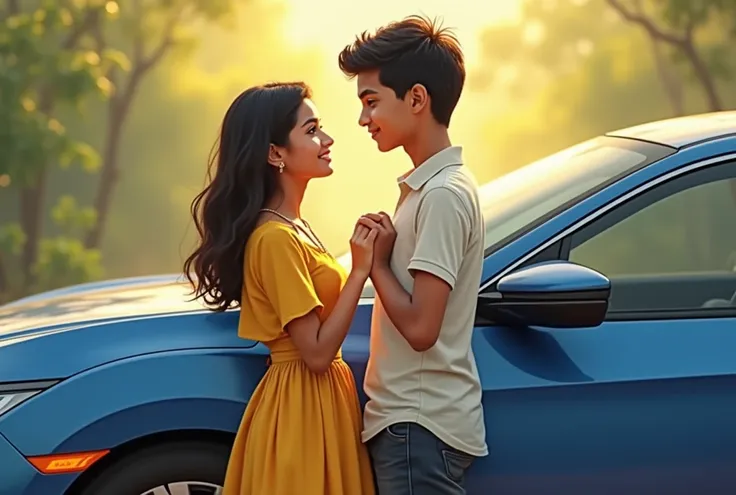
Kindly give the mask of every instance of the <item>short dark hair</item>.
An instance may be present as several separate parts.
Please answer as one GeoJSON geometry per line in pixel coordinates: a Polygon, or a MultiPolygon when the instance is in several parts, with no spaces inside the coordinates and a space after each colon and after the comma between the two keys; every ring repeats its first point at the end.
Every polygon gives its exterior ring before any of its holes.
{"type": "Polygon", "coordinates": [[[423,84],[431,98],[431,113],[440,124],[448,126],[463,89],[466,74],[463,54],[459,41],[450,29],[441,27],[437,21],[420,16],[410,16],[400,21],[391,23],[378,29],[374,34],[364,32],[357,36],[354,42],[343,49],[338,58],[339,68],[350,77],[354,77],[360,73],[375,70],[379,70],[379,80],[382,85],[392,89],[398,98],[403,98],[414,84],[423,84]]]}

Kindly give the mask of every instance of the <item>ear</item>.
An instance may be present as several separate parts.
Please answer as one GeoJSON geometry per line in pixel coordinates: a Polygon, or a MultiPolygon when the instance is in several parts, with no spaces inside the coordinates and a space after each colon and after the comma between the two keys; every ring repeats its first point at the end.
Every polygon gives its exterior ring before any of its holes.
{"type": "Polygon", "coordinates": [[[273,144],[270,144],[269,147],[268,161],[271,166],[278,167],[283,162],[284,158],[285,150],[282,148],[273,144]]]}
{"type": "Polygon", "coordinates": [[[416,84],[409,90],[408,94],[410,101],[410,106],[413,113],[417,114],[421,112],[429,106],[429,96],[427,90],[425,86],[421,84],[416,84]]]}

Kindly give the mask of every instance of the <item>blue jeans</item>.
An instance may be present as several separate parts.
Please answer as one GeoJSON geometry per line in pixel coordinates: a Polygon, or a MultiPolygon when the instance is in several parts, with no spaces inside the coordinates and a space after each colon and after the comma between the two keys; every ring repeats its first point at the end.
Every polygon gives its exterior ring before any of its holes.
{"type": "Polygon", "coordinates": [[[451,447],[440,440],[425,428],[415,423],[396,423],[383,430],[369,441],[367,445],[372,460],[376,481],[376,487],[379,495],[465,495],[464,476],[473,461],[474,457],[451,447]]]}

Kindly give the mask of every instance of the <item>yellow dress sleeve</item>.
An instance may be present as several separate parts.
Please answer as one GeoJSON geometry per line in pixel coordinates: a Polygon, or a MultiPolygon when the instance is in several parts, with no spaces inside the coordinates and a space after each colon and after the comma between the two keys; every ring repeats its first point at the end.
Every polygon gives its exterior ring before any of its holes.
{"type": "Polygon", "coordinates": [[[258,239],[254,251],[252,275],[256,278],[257,284],[270,305],[282,330],[293,320],[306,315],[313,310],[321,311],[324,306],[318,297],[309,271],[310,255],[297,234],[286,227],[271,228],[258,239]]]}

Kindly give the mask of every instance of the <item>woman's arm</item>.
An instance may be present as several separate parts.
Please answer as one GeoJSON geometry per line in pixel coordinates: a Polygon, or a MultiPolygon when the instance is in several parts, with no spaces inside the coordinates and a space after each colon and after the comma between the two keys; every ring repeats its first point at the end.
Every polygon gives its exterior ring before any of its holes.
{"type": "Polygon", "coordinates": [[[368,276],[364,274],[353,271],[348,277],[333,310],[324,323],[320,324],[320,321],[315,310],[302,317],[293,320],[287,324],[286,329],[309,369],[318,375],[326,372],[337,353],[349,330],[359,299],[368,276]]]}
{"type": "Polygon", "coordinates": [[[340,293],[335,307],[325,321],[321,323],[314,309],[307,314],[292,320],[284,326],[309,369],[318,375],[326,372],[337,353],[349,330],[364,286],[369,276],[373,258],[373,246],[377,232],[357,224],[350,242],[353,267],[340,293]]]}

